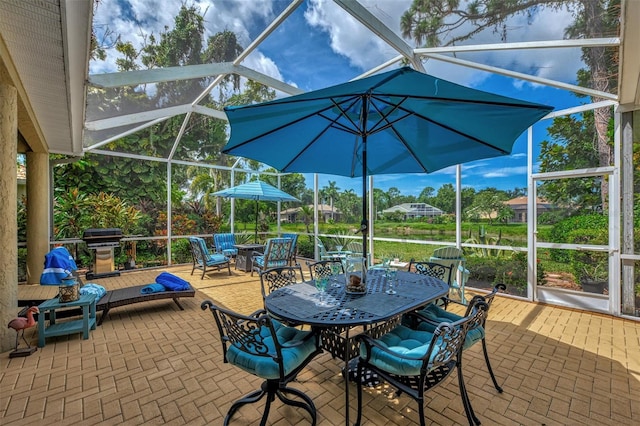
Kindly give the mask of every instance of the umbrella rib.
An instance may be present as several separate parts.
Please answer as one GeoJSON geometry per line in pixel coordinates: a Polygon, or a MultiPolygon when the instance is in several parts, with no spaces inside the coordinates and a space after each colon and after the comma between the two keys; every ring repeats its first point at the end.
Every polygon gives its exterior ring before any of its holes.
{"type": "MultiPolygon", "coordinates": [[[[339,105],[332,97],[331,100],[333,104],[324,108],[319,111],[315,111],[299,118],[286,123],[280,126],[275,127],[266,132],[260,134],[247,139],[229,149],[235,149],[248,144],[260,138],[277,132],[283,129],[314,116],[320,116],[328,120],[330,124],[327,128],[334,124],[341,126],[343,131],[349,131],[351,130],[347,127],[338,123],[324,115],[324,112],[334,107],[338,107],[342,114],[343,110],[339,105]]],[[[349,97],[340,103],[344,103],[354,99],[354,104],[358,99],[358,95],[347,95],[349,97]]],[[[288,103],[306,102],[308,100],[296,100],[288,103]]],[[[260,105],[252,105],[246,107],[258,107],[262,106],[266,107],[267,105],[262,104],[260,105]]],[[[327,98],[320,97],[314,100],[323,100],[327,98]]],[[[222,152],[227,153],[228,149],[223,149],[222,152]]]]}
{"type": "MultiPolygon", "coordinates": [[[[503,154],[508,154],[508,152],[476,137],[462,132],[457,129],[447,125],[445,125],[417,112],[408,110],[400,105],[399,103],[396,108],[406,113],[405,116],[392,121],[388,121],[388,124],[379,129],[376,129],[376,133],[391,127],[395,134],[399,136],[397,132],[392,126],[395,123],[407,117],[413,115],[447,130],[451,132],[462,136],[468,138],[485,146],[495,150],[503,154]]],[[[395,105],[383,99],[375,98],[378,100],[391,106],[395,105]]],[[[443,99],[441,98],[430,98],[424,97],[424,99],[443,99]]],[[[488,104],[498,105],[496,103],[485,103],[488,104]]],[[[466,103],[472,103],[474,102],[464,101],[466,103]]],[[[500,105],[506,105],[505,103],[500,105]]]]}

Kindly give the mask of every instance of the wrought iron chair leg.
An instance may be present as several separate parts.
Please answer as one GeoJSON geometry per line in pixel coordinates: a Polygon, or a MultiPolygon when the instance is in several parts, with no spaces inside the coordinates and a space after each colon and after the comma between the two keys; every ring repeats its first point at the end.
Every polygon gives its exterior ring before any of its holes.
{"type": "Polygon", "coordinates": [[[271,404],[275,398],[275,392],[273,389],[269,389],[268,393],[267,394],[267,399],[264,410],[263,415],[261,419],[260,426],[266,426],[268,417],[270,410],[271,404]]]}
{"type": "Polygon", "coordinates": [[[305,409],[311,416],[312,420],[312,425],[316,425],[316,410],[315,406],[312,401],[307,395],[300,391],[296,389],[288,387],[284,387],[277,390],[276,394],[283,403],[305,409]],[[302,399],[304,402],[294,400],[287,397],[284,393],[290,393],[302,399]]]}
{"type": "Polygon", "coordinates": [[[265,381],[260,389],[251,392],[239,400],[233,403],[226,416],[224,421],[224,425],[226,426],[233,415],[241,406],[259,401],[261,399],[267,394],[266,383],[265,381]]]}
{"type": "Polygon", "coordinates": [[[457,371],[459,384],[459,388],[462,400],[466,415],[470,426],[477,426],[482,425],[480,421],[476,416],[472,407],[466,388],[462,372],[462,365],[460,361],[458,361],[457,371]]]}
{"type": "MultiPolygon", "coordinates": [[[[361,422],[362,406],[362,380],[359,380],[362,374],[362,366],[360,362],[358,362],[357,373],[357,416],[355,421],[354,426],[360,426],[361,422]]],[[[347,405],[347,411],[349,408],[347,405]]]]}
{"type": "Polygon", "coordinates": [[[417,402],[418,402],[418,413],[420,422],[420,426],[425,426],[425,418],[424,405],[424,401],[423,397],[420,397],[417,402]]]}
{"type": "Polygon", "coordinates": [[[498,384],[491,366],[489,358],[485,340],[483,337],[482,341],[482,345],[485,359],[487,367],[494,385],[494,386],[499,393],[503,393],[503,389],[498,384]]]}

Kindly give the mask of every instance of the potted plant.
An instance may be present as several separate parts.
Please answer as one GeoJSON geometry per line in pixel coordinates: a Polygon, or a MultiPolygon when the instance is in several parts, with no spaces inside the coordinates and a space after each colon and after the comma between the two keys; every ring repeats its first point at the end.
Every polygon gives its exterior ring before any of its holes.
{"type": "MultiPolygon", "coordinates": [[[[570,257],[570,263],[577,282],[581,285],[584,292],[602,294],[608,286],[608,268],[609,256],[607,251],[602,251],[589,249],[572,251],[569,255],[570,257]]],[[[606,233],[597,230],[585,229],[577,229],[570,233],[570,241],[576,244],[582,244],[604,245],[608,243],[606,233]]]]}
{"type": "Polygon", "coordinates": [[[608,287],[608,264],[601,262],[595,262],[590,264],[584,264],[579,279],[580,284],[585,292],[601,294],[603,293],[604,289],[608,287]]]}

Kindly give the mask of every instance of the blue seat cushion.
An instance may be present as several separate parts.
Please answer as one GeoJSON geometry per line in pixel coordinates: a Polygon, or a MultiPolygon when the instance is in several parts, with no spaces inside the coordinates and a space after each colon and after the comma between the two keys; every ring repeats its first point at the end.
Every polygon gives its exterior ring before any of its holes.
{"type": "MultiPolygon", "coordinates": [[[[417,357],[424,357],[426,354],[433,337],[433,333],[420,330],[415,330],[399,324],[396,328],[377,339],[377,342],[389,350],[399,355],[417,357]]],[[[385,352],[376,347],[372,347],[369,363],[385,371],[398,375],[407,376],[420,375],[420,370],[423,364],[423,360],[409,360],[385,352]]],[[[366,358],[366,348],[364,344],[360,344],[360,353],[363,358],[366,358]]],[[[438,352],[438,348],[434,348],[431,355],[430,364],[434,355],[438,352]]]]}
{"type": "Polygon", "coordinates": [[[222,253],[225,255],[229,256],[233,256],[237,255],[238,251],[237,249],[233,248],[229,248],[225,249],[222,249],[222,253]]]}
{"type": "MultiPolygon", "coordinates": [[[[234,344],[230,345],[227,351],[227,358],[228,362],[252,374],[265,379],[276,379],[280,377],[278,364],[272,357],[276,355],[274,341],[268,327],[263,326],[255,332],[260,334],[259,340],[264,344],[253,347],[257,350],[253,354],[241,349],[234,344]]],[[[304,331],[291,327],[284,326],[280,322],[273,320],[273,324],[283,357],[284,374],[287,375],[300,365],[308,356],[316,350],[315,338],[311,337],[303,341],[312,331],[304,331]],[[298,345],[300,341],[304,342],[298,345]]]]}
{"type": "Polygon", "coordinates": [[[209,254],[209,257],[207,261],[207,266],[210,266],[219,264],[223,264],[227,262],[228,262],[228,258],[225,255],[221,254],[209,254]]]}
{"type": "MultiPolygon", "coordinates": [[[[273,267],[287,266],[289,262],[285,259],[286,260],[271,261],[270,260],[269,265],[266,266],[270,268],[273,267]]],[[[258,256],[254,257],[253,262],[261,267],[264,267],[264,256],[258,256]]]]}
{"type": "MultiPolygon", "coordinates": [[[[456,314],[445,310],[434,304],[431,304],[422,309],[419,313],[435,323],[446,322],[454,322],[464,318],[456,314]]],[[[485,329],[481,326],[477,326],[477,327],[470,329],[467,333],[463,347],[464,351],[485,337],[485,329]]],[[[436,326],[426,322],[420,322],[416,328],[423,331],[432,332],[435,330],[436,326]]]]}

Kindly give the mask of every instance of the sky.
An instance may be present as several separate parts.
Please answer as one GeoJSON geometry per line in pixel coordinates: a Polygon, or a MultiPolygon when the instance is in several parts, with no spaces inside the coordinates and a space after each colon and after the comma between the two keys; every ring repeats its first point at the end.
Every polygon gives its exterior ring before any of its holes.
{"type": "MultiPolygon", "coordinates": [[[[318,89],[350,80],[396,56],[396,52],[330,0],[307,0],[244,61],[243,65],[284,81],[307,91],[318,89]]],[[[137,45],[152,32],[157,35],[166,26],[173,27],[174,18],[182,4],[182,0],[101,0],[94,14],[94,26],[98,34],[107,27],[137,45]]],[[[558,110],[586,103],[569,92],[433,60],[424,62],[426,73],[469,87],[551,106],[558,110]]],[[[219,31],[230,30],[235,32],[241,45],[246,46],[289,4],[286,0],[190,0],[187,4],[197,5],[204,14],[207,37],[219,31]]],[[[575,85],[576,71],[582,67],[580,49],[556,49],[458,54],[462,58],[575,85]]],[[[489,160],[481,160],[463,165],[462,170],[463,185],[479,189],[490,187],[507,190],[527,187],[526,132],[516,140],[512,155],[489,160]]],[[[507,22],[508,42],[555,40],[563,39],[565,27],[574,20],[569,10],[541,10],[530,16],[516,16],[507,22]]],[[[445,183],[455,184],[455,166],[427,175],[382,175],[374,177],[374,186],[385,190],[395,187],[404,195],[418,195],[426,187],[438,188],[445,183]]],[[[366,8],[400,35],[400,16],[411,5],[411,0],[359,0],[366,8]]],[[[361,195],[361,178],[319,175],[319,188],[334,180],[339,190],[352,189],[361,195]]],[[[111,51],[108,60],[91,64],[90,73],[115,72],[115,56],[111,51]]],[[[488,30],[476,35],[469,44],[500,43],[500,36],[493,31],[488,30]]],[[[552,122],[548,120],[534,125],[535,154],[541,141],[547,138],[545,128],[552,122]]],[[[308,187],[313,188],[313,175],[305,175],[308,187]]],[[[412,47],[415,41],[406,40],[412,47]]]]}

